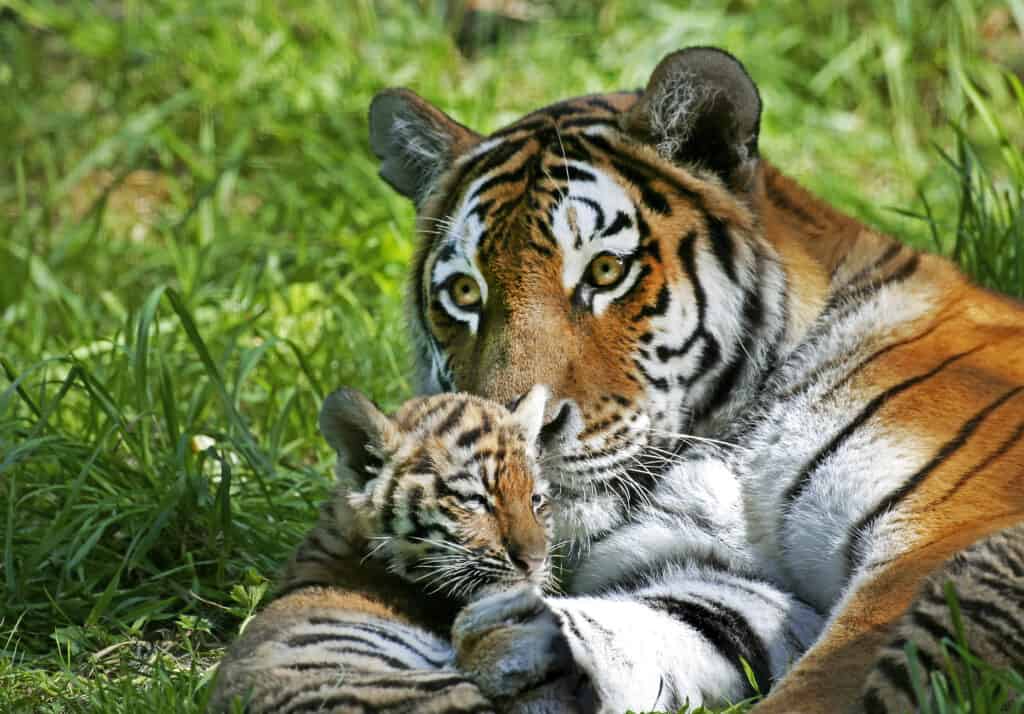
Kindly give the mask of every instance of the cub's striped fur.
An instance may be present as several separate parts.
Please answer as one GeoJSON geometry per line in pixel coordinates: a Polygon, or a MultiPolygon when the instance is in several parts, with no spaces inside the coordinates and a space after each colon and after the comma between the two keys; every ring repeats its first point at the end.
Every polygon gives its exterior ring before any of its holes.
{"type": "Polygon", "coordinates": [[[759,661],[762,685],[782,675],[772,642],[800,652],[813,636],[813,619],[797,606],[801,600],[828,616],[825,632],[759,706],[759,712],[836,712],[863,706],[862,691],[873,662],[926,577],[964,547],[1024,520],[1024,306],[972,285],[946,259],[917,252],[861,224],[810,195],[758,155],[761,97],[737,60],[713,48],[690,48],[664,58],[643,91],[574,98],[539,110],[488,136],[480,136],[407,90],[384,90],[370,106],[370,138],[385,180],[417,204],[420,242],[412,272],[410,316],[424,390],[465,390],[504,402],[540,383],[577,406],[576,425],[544,457],[556,513],[556,538],[572,542],[570,598],[547,598],[534,627],[503,623],[500,598],[471,604],[456,625],[458,660],[488,694],[522,694],[572,662],[586,671],[602,710],[659,709],[736,697],[745,691],[737,657],[759,661]],[[572,655],[504,680],[499,674],[519,653],[554,642],[549,625],[556,620],[572,655]],[[506,644],[480,652],[475,647],[485,632],[506,644]]]}
{"type": "Polygon", "coordinates": [[[445,638],[456,606],[473,596],[525,586],[549,585],[551,574],[549,547],[550,511],[535,462],[547,394],[537,386],[511,410],[471,395],[455,394],[414,399],[389,418],[359,393],[344,389],[328,396],[321,413],[321,431],[337,452],[338,485],[332,498],[324,504],[319,522],[293,556],[276,601],[255,618],[221,663],[213,709],[222,710],[233,697],[247,702],[247,712],[484,711],[491,708],[474,685],[453,669],[453,654],[445,638]]]}
{"type": "MultiPolygon", "coordinates": [[[[995,534],[953,557],[945,566],[927,579],[917,599],[895,628],[893,638],[883,650],[867,682],[864,699],[865,710],[869,714],[908,712],[928,703],[917,701],[912,674],[904,651],[909,642],[915,645],[920,666],[918,684],[924,693],[930,690],[929,673],[944,670],[947,665],[942,642],[960,642],[947,602],[946,585],[952,583],[957,596],[967,649],[991,666],[1024,669],[1024,525],[1018,525],[995,534]]],[[[963,667],[958,649],[944,648],[954,667],[963,667]]],[[[957,673],[963,682],[966,669],[957,673]]]]}

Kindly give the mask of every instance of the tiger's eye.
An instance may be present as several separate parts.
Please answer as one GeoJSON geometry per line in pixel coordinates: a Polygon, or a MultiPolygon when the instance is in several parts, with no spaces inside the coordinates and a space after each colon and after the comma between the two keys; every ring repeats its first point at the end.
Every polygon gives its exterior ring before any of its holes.
{"type": "Polygon", "coordinates": [[[593,259],[590,264],[588,269],[590,282],[597,287],[608,287],[616,283],[622,278],[624,271],[624,265],[622,260],[618,256],[608,253],[602,253],[593,259]]]}
{"type": "Polygon", "coordinates": [[[448,290],[452,300],[457,306],[464,308],[473,308],[480,304],[481,294],[479,286],[475,279],[468,275],[464,274],[460,274],[453,279],[448,286],[448,290]]]}

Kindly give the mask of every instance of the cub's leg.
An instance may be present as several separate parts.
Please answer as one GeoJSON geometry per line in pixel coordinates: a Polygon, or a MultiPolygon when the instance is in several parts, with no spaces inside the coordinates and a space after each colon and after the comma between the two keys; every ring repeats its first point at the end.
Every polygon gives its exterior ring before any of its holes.
{"type": "Polygon", "coordinates": [[[448,642],[403,621],[386,607],[363,596],[332,588],[310,587],[280,598],[255,617],[221,662],[209,711],[218,713],[232,711],[232,703],[239,700],[248,714],[296,714],[300,712],[413,712],[427,714],[434,712],[493,712],[492,706],[472,682],[452,668],[453,654],[448,642]]]}
{"type": "Polygon", "coordinates": [[[970,651],[994,667],[1024,667],[1024,524],[996,533],[952,558],[942,569],[928,578],[908,613],[900,619],[889,642],[883,649],[868,678],[863,694],[863,709],[868,714],[913,711],[917,705],[904,648],[909,641],[916,645],[918,660],[927,680],[928,672],[942,669],[944,661],[941,645],[943,639],[958,641],[945,593],[945,585],[950,582],[956,590],[966,643],[970,651]]]}

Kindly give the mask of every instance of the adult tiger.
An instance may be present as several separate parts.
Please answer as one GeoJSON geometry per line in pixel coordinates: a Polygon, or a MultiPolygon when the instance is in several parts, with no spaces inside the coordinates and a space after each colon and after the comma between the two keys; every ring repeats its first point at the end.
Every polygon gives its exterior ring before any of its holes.
{"type": "MultiPolygon", "coordinates": [[[[579,407],[559,412],[561,422],[578,422],[547,462],[565,537],[578,544],[572,597],[546,600],[548,629],[487,600],[468,608],[454,630],[460,665],[492,696],[510,696],[557,676],[557,660],[505,679],[520,653],[567,641],[576,665],[587,672],[603,710],[660,709],[742,695],[746,684],[738,660],[742,654],[767,685],[773,674],[759,612],[783,606],[758,590],[761,578],[792,592],[830,617],[824,633],[759,707],[758,712],[836,712],[848,706],[885,709],[876,677],[909,696],[909,684],[893,665],[880,668],[865,699],[861,687],[891,624],[905,611],[921,581],[952,554],[1024,517],[1024,307],[972,285],[945,259],[915,252],[815,199],[757,155],[761,105],[756,87],[738,61],[718,49],[692,48],[665,57],[643,92],[580,97],[549,106],[483,138],[407,90],[386,90],[374,100],[370,114],[371,143],[386,181],[417,204],[421,243],[413,269],[410,312],[425,391],[461,389],[508,401],[540,382],[579,407]]],[[[1007,617],[998,626],[1015,638],[1022,630],[1007,617]]]]}

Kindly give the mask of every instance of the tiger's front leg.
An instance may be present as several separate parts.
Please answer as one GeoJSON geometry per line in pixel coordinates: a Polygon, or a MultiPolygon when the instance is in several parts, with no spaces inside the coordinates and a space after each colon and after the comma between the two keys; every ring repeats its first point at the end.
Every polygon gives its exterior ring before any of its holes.
{"type": "Polygon", "coordinates": [[[821,620],[812,609],[760,580],[698,566],[671,566],[634,590],[619,590],[596,596],[547,598],[529,590],[494,596],[473,603],[459,615],[452,630],[458,668],[470,676],[491,699],[510,712],[612,712],[664,710],[675,711],[686,705],[723,705],[741,700],[753,693],[743,665],[745,661],[762,687],[769,687],[819,632],[821,620]]]}
{"type": "Polygon", "coordinates": [[[496,710],[476,685],[453,668],[454,652],[446,641],[401,620],[379,602],[336,588],[310,587],[280,598],[257,616],[228,651],[220,666],[209,708],[210,713],[230,712],[239,702],[248,714],[269,714],[382,712],[429,714],[439,712],[486,714],[496,710]]]}

